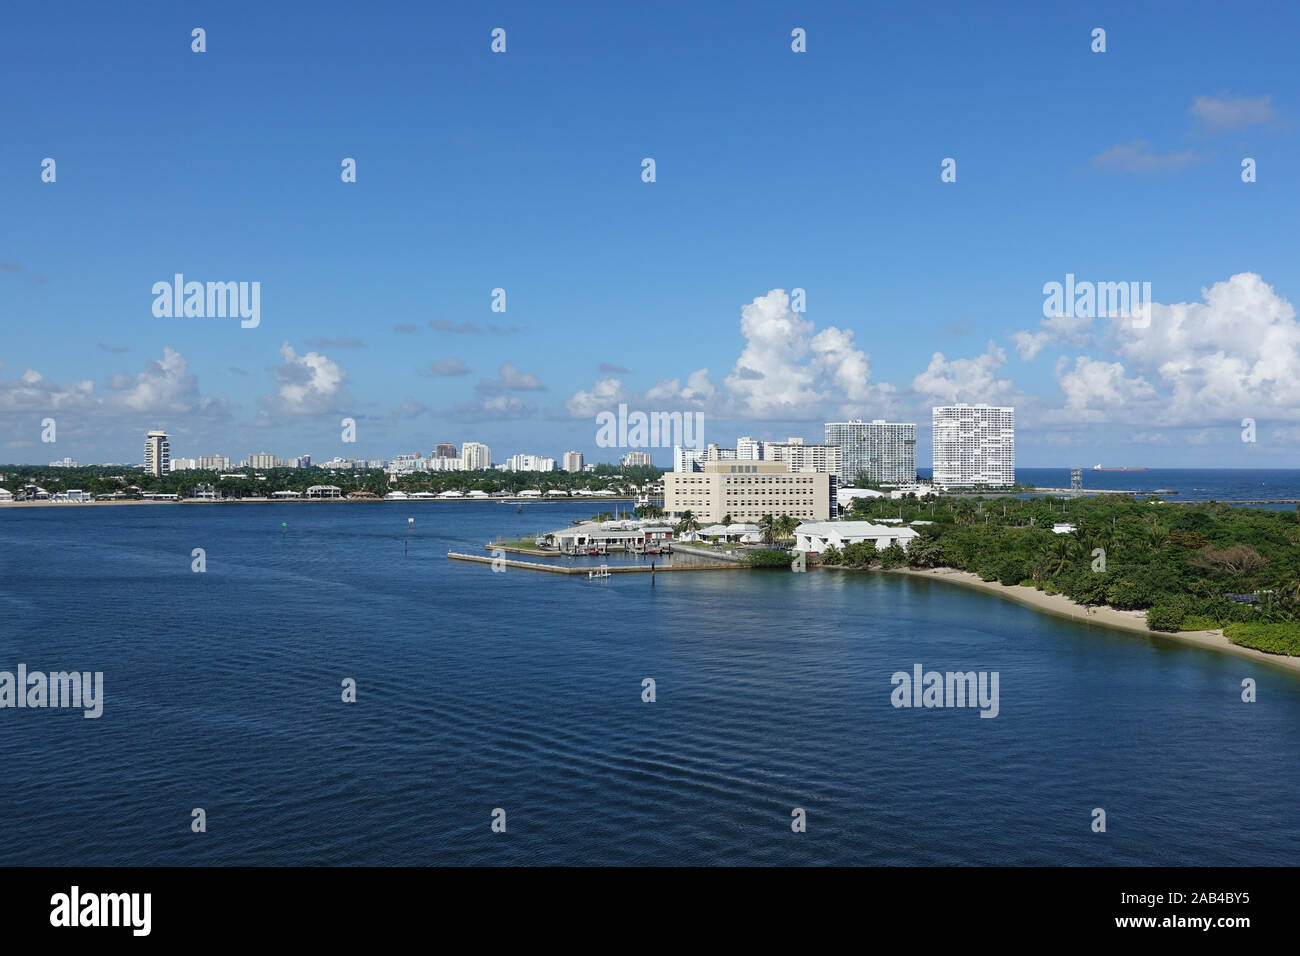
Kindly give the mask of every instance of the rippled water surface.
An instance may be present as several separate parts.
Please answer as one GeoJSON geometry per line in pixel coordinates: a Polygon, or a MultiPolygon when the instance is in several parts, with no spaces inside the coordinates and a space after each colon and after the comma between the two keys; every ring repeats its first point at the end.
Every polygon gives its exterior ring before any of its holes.
{"type": "Polygon", "coordinates": [[[103,671],[104,716],[88,721],[77,711],[0,709],[2,864],[454,864],[855,863],[1213,864],[1300,863],[1299,679],[1288,672],[1225,655],[1077,624],[954,585],[877,574],[697,572],[617,576],[606,583],[447,561],[447,550],[479,552],[486,541],[565,525],[594,506],[552,502],[516,509],[491,503],[402,502],[6,509],[0,513],[0,669],[103,671]],[[999,671],[1000,715],[982,720],[974,709],[894,709],[889,676],[919,663],[927,669],[999,671]],[[1242,678],[1258,681],[1258,704],[1240,701],[1242,678]],[[790,832],[793,807],[807,810],[808,833],[790,832]],[[341,680],[356,678],[358,703],[341,702],[341,680]],[[207,833],[190,832],[192,808],[206,809],[207,833]],[[492,834],[490,813],[505,807],[508,832],[492,834]],[[207,573],[191,572],[192,548],[206,549],[207,573]],[[1107,833],[1089,830],[1094,807],[1106,809],[1107,833]],[[641,702],[643,677],[656,679],[657,702],[641,702]]]}

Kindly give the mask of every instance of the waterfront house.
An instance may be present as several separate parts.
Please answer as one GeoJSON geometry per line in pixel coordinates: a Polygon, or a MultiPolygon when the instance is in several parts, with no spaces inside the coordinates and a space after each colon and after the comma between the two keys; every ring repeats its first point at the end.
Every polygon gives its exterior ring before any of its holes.
{"type": "Polygon", "coordinates": [[[905,549],[918,533],[910,528],[863,521],[805,522],[795,528],[796,541],[795,550],[814,554],[821,553],[831,546],[841,550],[848,544],[871,540],[879,551],[896,543],[905,549]]]}
{"type": "Polygon", "coordinates": [[[338,498],[342,497],[342,491],[340,487],[331,485],[313,485],[308,488],[307,493],[307,498],[338,498]]]}
{"type": "Polygon", "coordinates": [[[728,525],[716,524],[683,534],[682,541],[707,541],[715,539],[728,543],[754,544],[761,543],[762,537],[757,524],[743,523],[735,523],[728,525]]]}
{"type": "Polygon", "coordinates": [[[537,536],[537,544],[541,547],[547,538],[556,549],[564,553],[582,553],[594,548],[604,553],[614,549],[637,553],[670,543],[674,534],[670,527],[652,523],[632,520],[625,521],[586,522],[537,536]]]}

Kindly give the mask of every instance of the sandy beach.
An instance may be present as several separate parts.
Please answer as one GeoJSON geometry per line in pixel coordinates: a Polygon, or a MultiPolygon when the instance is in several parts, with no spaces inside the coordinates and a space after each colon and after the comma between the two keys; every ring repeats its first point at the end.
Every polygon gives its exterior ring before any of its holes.
{"type": "Polygon", "coordinates": [[[1145,625],[1145,611],[1120,610],[1104,606],[1087,609],[1063,595],[1048,595],[1034,588],[1020,585],[1008,586],[995,582],[985,582],[974,573],[948,568],[924,569],[896,568],[886,572],[944,581],[950,584],[973,588],[1006,598],[1044,612],[1070,618],[1084,624],[1095,625],[1140,633],[1156,638],[1228,653],[1300,673],[1300,657],[1270,654],[1233,644],[1221,630],[1168,632],[1152,630],[1145,625]]]}

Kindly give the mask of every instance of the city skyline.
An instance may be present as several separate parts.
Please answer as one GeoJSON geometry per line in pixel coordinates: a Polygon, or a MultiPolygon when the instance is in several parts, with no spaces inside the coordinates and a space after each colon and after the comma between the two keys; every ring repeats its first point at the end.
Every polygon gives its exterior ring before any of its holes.
{"type": "MultiPolygon", "coordinates": [[[[929,465],[929,406],[960,402],[1016,405],[1020,459],[1027,467],[1101,461],[1156,466],[1300,467],[1300,331],[1292,234],[1300,192],[1290,187],[1300,94],[1280,24],[1205,7],[1197,18],[1115,6],[1089,15],[1024,5],[1010,18],[939,7],[940,30],[907,14],[832,3],[816,11],[690,10],[670,4],[630,12],[590,36],[508,4],[497,13],[512,37],[507,53],[491,53],[488,22],[469,10],[421,10],[354,23],[337,9],[315,14],[354,70],[330,71],[290,10],[268,10],[254,32],[214,10],[205,53],[191,52],[188,30],[163,17],[123,34],[111,10],[88,7],[74,36],[35,10],[17,9],[3,51],[15,70],[44,76],[41,103],[17,105],[0,151],[13,230],[0,250],[0,295],[12,317],[0,356],[0,461],[118,460],[143,428],[165,428],[178,446],[283,447],[374,459],[443,439],[450,428],[481,428],[492,445],[601,456],[595,417],[618,407],[705,415],[706,440],[763,432],[815,440],[822,421],[917,421],[920,466],[929,465]],[[170,82],[142,98],[116,62],[165,58],[170,82]],[[785,104],[783,143],[737,159],[733,146],[771,118],[785,104]],[[1112,119],[1081,140],[1068,122],[1041,121],[1080,101],[1112,119]],[[285,111],[334,117],[328,131],[305,137],[282,123],[285,111]],[[439,100],[437,122],[410,124],[437,87],[472,91],[439,100]],[[226,129],[256,138],[257,156],[230,157],[226,129]],[[1023,51],[993,75],[984,68],[989,47],[1023,51]],[[161,148],[150,124],[157,115],[180,117],[161,148]],[[1093,18],[1105,21],[1110,48],[1092,51],[1093,18]],[[170,310],[156,308],[157,287],[181,289],[170,310]],[[58,445],[41,444],[44,419],[58,422],[58,445]],[[341,420],[355,421],[355,447],[340,443],[341,420]],[[257,303],[256,323],[233,314],[244,299],[257,303]],[[791,51],[791,28],[806,30],[807,52],[791,51]],[[186,282],[206,293],[187,317],[186,282]],[[208,313],[214,286],[227,286],[224,307],[208,313]],[[44,159],[57,161],[57,178],[42,180],[44,159]],[[440,38],[430,59],[420,37],[440,38]],[[1182,55],[1212,45],[1210,59],[1182,55]]],[[[672,448],[648,449],[666,467],[672,448]]]]}

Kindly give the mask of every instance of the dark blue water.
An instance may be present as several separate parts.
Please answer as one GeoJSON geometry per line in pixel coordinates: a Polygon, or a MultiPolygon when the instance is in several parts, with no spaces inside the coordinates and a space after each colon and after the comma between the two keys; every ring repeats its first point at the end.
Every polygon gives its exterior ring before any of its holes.
{"type": "MultiPolygon", "coordinates": [[[[1147,493],[1159,490],[1174,490],[1178,495],[1170,495],[1169,500],[1253,500],[1300,499],[1300,469],[1182,469],[1154,468],[1146,472],[1094,472],[1089,465],[1082,470],[1083,489],[1130,490],[1136,493],[1147,493]]],[[[1070,468],[1016,468],[1016,477],[1020,483],[1031,483],[1038,487],[1070,488],[1070,468]]]]}
{"type": "Polygon", "coordinates": [[[508,508],[480,503],[410,502],[0,509],[0,668],[103,670],[104,716],[88,721],[77,711],[1,709],[0,864],[522,864],[741,863],[760,864],[1300,864],[1300,768],[1293,739],[1300,722],[1300,677],[1270,665],[1066,621],[954,585],[874,574],[710,572],[619,576],[606,583],[446,561],[446,550],[477,551],[487,539],[556,527],[591,513],[591,503],[508,508]],[[889,675],[918,663],[939,670],[998,670],[1001,714],[982,720],[974,709],[893,709],[889,675]],[[1241,703],[1240,681],[1257,680],[1259,703],[1241,703]],[[1089,831],[1092,808],[1107,810],[1108,833],[1089,831]],[[208,833],[190,832],[192,808],[206,809],[208,833]],[[341,703],[341,680],[357,680],[358,703],[341,703]],[[807,810],[808,832],[791,833],[793,807],[807,810]],[[641,678],[656,678],[657,702],[641,702],[641,678]],[[507,810],[507,833],[492,834],[490,812],[507,810]],[[207,573],[190,571],[194,547],[206,549],[207,573]],[[405,554],[407,516],[417,518],[405,554]]]}

